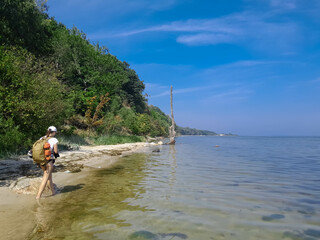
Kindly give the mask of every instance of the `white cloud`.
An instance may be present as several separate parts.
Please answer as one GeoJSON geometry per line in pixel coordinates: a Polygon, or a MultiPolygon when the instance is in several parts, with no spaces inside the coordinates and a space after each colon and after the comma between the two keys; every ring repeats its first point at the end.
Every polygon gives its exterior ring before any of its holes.
{"type": "Polygon", "coordinates": [[[188,45],[213,45],[221,43],[231,43],[235,41],[234,37],[233,37],[229,34],[225,34],[217,33],[219,34],[203,33],[199,33],[201,34],[189,35],[182,35],[177,38],[177,42],[182,43],[188,45]]]}
{"type": "MultiPolygon", "coordinates": [[[[173,94],[183,94],[188,93],[203,92],[204,95],[206,95],[214,90],[226,91],[220,89],[228,89],[232,88],[236,86],[236,87],[241,85],[241,83],[217,83],[219,84],[209,85],[203,85],[194,87],[175,89],[173,89],[173,94]]],[[[156,98],[170,95],[170,90],[166,90],[154,95],[151,95],[152,98],[156,98]]],[[[170,87],[168,86],[164,87],[163,85],[162,88],[170,89],[170,87]]],[[[217,94],[220,96],[221,94],[222,93],[217,94]]],[[[149,90],[151,89],[146,89],[149,90]]]]}
{"type": "Polygon", "coordinates": [[[297,6],[297,1],[295,0],[271,0],[270,3],[272,7],[280,8],[285,9],[291,10],[296,8],[297,6]]]}
{"type": "MultiPolygon", "coordinates": [[[[182,88],[174,88],[173,91],[175,95],[181,95],[189,93],[201,93],[201,98],[205,98],[209,101],[210,98],[217,100],[229,96],[229,99],[243,99],[248,97],[248,94],[252,92],[252,91],[248,89],[253,89],[260,85],[260,81],[266,81],[264,78],[270,79],[270,76],[260,74],[266,69],[272,69],[286,62],[257,60],[256,61],[250,60],[245,61],[240,61],[228,64],[220,65],[209,68],[196,71],[188,81],[191,83],[195,81],[199,82],[200,85],[192,87],[182,88]]],[[[170,85],[162,85],[150,83],[146,83],[146,91],[152,99],[170,95],[170,85]]],[[[185,66],[174,66],[166,65],[166,69],[175,68],[173,69],[181,68],[185,69],[185,66]]]]}
{"type": "Polygon", "coordinates": [[[160,84],[152,83],[145,83],[146,90],[147,88],[149,92],[150,91],[157,90],[161,89],[165,89],[169,87],[161,85],[160,84]]]}
{"type": "Polygon", "coordinates": [[[230,102],[243,100],[248,98],[254,91],[248,88],[244,88],[242,87],[240,88],[236,88],[228,89],[219,93],[219,92],[202,100],[203,103],[205,103],[209,104],[213,102],[220,102],[218,103],[225,102],[230,102]]]}
{"type": "Polygon", "coordinates": [[[309,81],[306,83],[313,84],[319,84],[320,82],[320,77],[317,78],[309,81]]]}
{"type": "Polygon", "coordinates": [[[228,43],[244,45],[250,48],[254,48],[269,51],[271,49],[283,52],[293,52],[296,46],[300,41],[302,37],[301,30],[297,23],[289,21],[275,21],[270,13],[261,14],[253,12],[243,12],[224,16],[219,18],[207,19],[192,19],[181,21],[176,21],[166,24],[153,26],[139,29],[104,35],[100,34],[95,36],[100,38],[107,37],[127,37],[145,33],[160,32],[175,32],[177,35],[175,40],[179,43],[191,46],[208,45],[214,45],[224,43],[228,43]]]}
{"type": "MultiPolygon", "coordinates": [[[[179,89],[173,89],[173,94],[180,94],[194,92],[207,90],[218,87],[219,86],[202,86],[198,87],[185,88],[179,89]]],[[[154,98],[170,95],[170,91],[168,90],[152,96],[154,98]]],[[[169,87],[167,87],[167,89],[171,88],[169,87]]]]}

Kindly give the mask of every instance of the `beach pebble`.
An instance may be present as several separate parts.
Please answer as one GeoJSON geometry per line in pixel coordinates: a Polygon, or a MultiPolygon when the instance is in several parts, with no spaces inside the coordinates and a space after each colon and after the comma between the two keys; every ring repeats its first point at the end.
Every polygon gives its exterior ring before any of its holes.
{"type": "Polygon", "coordinates": [[[157,235],[151,232],[147,231],[139,231],[132,233],[129,237],[129,239],[159,239],[157,235]]]}
{"type": "Polygon", "coordinates": [[[320,239],[320,230],[310,229],[308,229],[304,231],[304,235],[305,234],[312,237],[317,237],[315,238],[320,239]]]}
{"type": "Polygon", "coordinates": [[[264,221],[270,221],[277,220],[285,218],[285,216],[281,214],[274,214],[267,216],[263,216],[262,219],[264,221]]]}
{"type": "MultiPolygon", "coordinates": [[[[42,179],[41,177],[35,178],[21,177],[12,183],[9,188],[15,192],[17,193],[24,194],[37,194],[39,187],[41,183],[42,179]]],[[[51,190],[49,188],[47,185],[44,191],[44,195],[46,195],[51,194],[51,190]]],[[[54,187],[57,191],[57,187],[54,183],[54,187]]]]}

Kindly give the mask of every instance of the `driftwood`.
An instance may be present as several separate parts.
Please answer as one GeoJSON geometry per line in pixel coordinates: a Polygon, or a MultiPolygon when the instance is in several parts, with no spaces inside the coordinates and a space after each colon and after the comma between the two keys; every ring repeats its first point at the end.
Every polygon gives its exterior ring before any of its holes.
{"type": "Polygon", "coordinates": [[[169,132],[170,140],[169,144],[174,145],[176,141],[175,140],[175,133],[176,135],[175,129],[175,125],[173,111],[173,96],[172,92],[173,88],[171,85],[171,114],[172,124],[169,128],[169,132]]]}

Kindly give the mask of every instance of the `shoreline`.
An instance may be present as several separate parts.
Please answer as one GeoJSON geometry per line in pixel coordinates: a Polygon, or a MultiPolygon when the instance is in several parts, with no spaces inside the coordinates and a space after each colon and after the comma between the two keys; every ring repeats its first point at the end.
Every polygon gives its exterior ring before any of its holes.
{"type": "Polygon", "coordinates": [[[60,158],[56,159],[55,168],[53,175],[53,179],[57,192],[56,196],[50,196],[49,189],[45,190],[40,201],[36,202],[35,198],[42,176],[42,172],[40,168],[36,167],[31,159],[26,156],[19,156],[19,159],[13,160],[0,160],[0,227],[1,225],[0,235],[5,239],[25,239],[27,234],[30,233],[37,223],[34,210],[36,206],[47,199],[59,201],[60,197],[64,194],[64,190],[71,186],[75,186],[81,182],[92,170],[99,169],[111,168],[124,156],[139,152],[151,152],[159,144],[151,143],[140,143],[130,143],[114,145],[86,146],[81,146],[80,150],[72,151],[64,151],[60,153],[60,158]],[[16,230],[19,225],[19,231],[16,230]],[[4,176],[7,175],[7,180],[4,176]]]}

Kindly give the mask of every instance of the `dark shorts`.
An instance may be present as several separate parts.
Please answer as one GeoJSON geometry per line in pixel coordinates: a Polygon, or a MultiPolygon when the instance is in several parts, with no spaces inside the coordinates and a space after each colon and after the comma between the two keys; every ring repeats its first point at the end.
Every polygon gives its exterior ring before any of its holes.
{"type": "Polygon", "coordinates": [[[52,163],[53,165],[55,163],[55,159],[50,159],[47,163],[53,162],[52,163]]]}
{"type": "Polygon", "coordinates": [[[39,168],[42,164],[42,166],[46,166],[46,164],[50,163],[51,161],[53,165],[55,163],[55,159],[51,159],[49,160],[45,163],[41,164],[38,163],[37,165],[39,168]]]}

